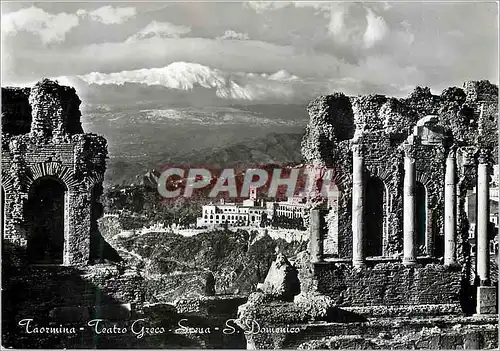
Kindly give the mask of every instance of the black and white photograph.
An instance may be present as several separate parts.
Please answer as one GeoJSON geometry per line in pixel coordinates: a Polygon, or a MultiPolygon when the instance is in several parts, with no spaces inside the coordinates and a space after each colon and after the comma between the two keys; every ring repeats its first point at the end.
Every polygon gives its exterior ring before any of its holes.
{"type": "Polygon", "coordinates": [[[498,349],[499,163],[499,1],[86,1],[43,1],[1,1],[1,349],[318,349],[323,350],[498,349]]]}

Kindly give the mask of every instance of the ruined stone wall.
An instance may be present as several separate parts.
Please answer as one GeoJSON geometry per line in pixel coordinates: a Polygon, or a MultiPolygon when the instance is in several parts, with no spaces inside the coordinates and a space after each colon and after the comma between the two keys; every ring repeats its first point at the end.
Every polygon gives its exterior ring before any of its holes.
{"type": "Polygon", "coordinates": [[[10,136],[28,133],[31,127],[31,107],[28,101],[28,98],[30,94],[30,88],[2,88],[2,121],[1,121],[3,137],[3,145],[6,145],[10,136]]]}
{"type": "Polygon", "coordinates": [[[402,349],[494,349],[498,342],[498,330],[496,316],[468,317],[457,315],[453,305],[428,305],[344,307],[331,306],[319,314],[312,314],[296,302],[268,301],[259,293],[251,294],[247,303],[239,308],[237,323],[246,331],[247,347],[251,349],[402,349]],[[252,326],[257,324],[260,328],[258,333],[252,326]]]}
{"type": "MultiPolygon", "coordinates": [[[[392,146],[387,136],[378,131],[365,134],[362,137],[361,142],[364,147],[363,154],[366,172],[365,173],[365,179],[367,180],[372,177],[376,178],[382,181],[384,186],[383,207],[384,213],[384,217],[382,237],[382,254],[385,256],[391,256],[402,250],[402,237],[398,234],[402,232],[402,218],[403,214],[402,191],[402,159],[401,153],[397,151],[396,147],[392,146]]],[[[370,235],[370,227],[366,235],[370,235]]],[[[365,197],[366,202],[371,200],[365,197]]]]}
{"type": "Polygon", "coordinates": [[[357,270],[345,265],[331,263],[315,264],[315,277],[317,281],[317,291],[331,297],[337,306],[397,305],[444,304],[460,304],[461,274],[459,269],[449,269],[441,265],[431,264],[414,268],[407,268],[398,263],[380,263],[371,268],[357,270]]]}
{"type": "Polygon", "coordinates": [[[426,255],[435,256],[436,252],[435,249],[444,234],[444,197],[443,186],[445,179],[445,169],[446,155],[444,146],[429,146],[420,144],[415,147],[416,171],[416,181],[421,183],[425,187],[427,216],[426,221],[426,244],[425,251],[418,253],[421,255],[426,255]]]}
{"type": "MultiPolygon", "coordinates": [[[[103,137],[92,134],[84,134],[81,126],[79,106],[81,102],[73,88],[61,86],[49,80],[42,80],[31,89],[2,88],[2,186],[5,192],[4,239],[22,256],[23,249],[27,248],[33,226],[28,219],[29,211],[26,207],[35,184],[44,179],[53,179],[61,183],[65,190],[64,199],[64,264],[86,264],[90,259],[90,242],[92,222],[92,208],[96,199],[91,196],[92,188],[103,181],[107,151],[107,143],[103,137]]],[[[27,257],[19,257],[19,262],[26,262],[27,257]]]]}
{"type": "MultiPolygon", "coordinates": [[[[235,318],[238,305],[243,304],[247,298],[230,296],[220,297],[203,297],[204,288],[207,284],[206,275],[195,272],[183,275],[186,287],[184,291],[169,291],[169,287],[178,286],[180,277],[173,275],[164,275],[156,277],[149,277],[134,269],[121,265],[99,264],[82,267],[44,266],[7,267],[3,259],[2,272],[3,276],[2,309],[2,345],[13,348],[135,348],[139,349],[161,347],[177,349],[182,348],[176,341],[174,333],[159,334],[156,339],[151,334],[140,338],[130,332],[123,334],[96,334],[86,324],[92,319],[103,319],[106,324],[130,328],[131,323],[135,320],[145,318],[144,327],[164,326],[167,331],[178,327],[178,321],[184,318],[191,318],[186,325],[203,322],[218,327],[224,326],[225,321],[230,318],[235,318]],[[18,324],[19,320],[32,318],[35,325],[75,327],[77,332],[73,334],[28,334],[18,324]],[[185,292],[190,290],[194,293],[189,299],[185,292]]],[[[183,339],[183,347],[199,348],[203,346],[183,339]]],[[[220,348],[224,341],[212,341],[216,344],[208,348],[220,348]]]]}
{"type": "Polygon", "coordinates": [[[439,95],[433,95],[429,88],[418,87],[406,98],[390,98],[380,95],[347,97],[340,93],[315,98],[307,107],[310,118],[302,144],[304,162],[332,167],[335,171],[335,180],[340,190],[338,216],[328,216],[338,222],[328,221],[327,242],[338,242],[338,252],[335,256],[348,258],[352,256],[351,202],[352,154],[351,147],[353,143],[361,144],[365,152],[364,159],[366,172],[365,179],[375,175],[384,182],[388,195],[384,200],[384,217],[383,254],[389,257],[402,251],[403,206],[402,199],[402,190],[404,173],[403,164],[404,151],[401,147],[412,134],[417,140],[414,152],[416,163],[416,180],[425,186],[427,198],[427,246],[422,254],[435,255],[437,243],[443,238],[443,213],[444,175],[446,158],[450,150],[458,148],[457,157],[459,238],[457,244],[460,262],[464,262],[468,253],[467,243],[468,225],[464,207],[466,192],[475,185],[475,169],[479,148],[490,150],[491,154],[498,151],[498,87],[486,81],[465,82],[463,88],[455,87],[447,88],[439,95]],[[427,123],[426,118],[431,115],[436,117],[427,123]]]}

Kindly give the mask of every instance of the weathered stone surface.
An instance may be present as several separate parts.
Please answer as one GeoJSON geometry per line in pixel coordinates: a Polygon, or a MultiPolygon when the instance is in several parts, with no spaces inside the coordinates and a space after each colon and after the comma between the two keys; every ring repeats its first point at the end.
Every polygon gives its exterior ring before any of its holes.
{"type": "Polygon", "coordinates": [[[30,89],[2,88],[2,185],[5,192],[5,233],[4,238],[14,248],[6,253],[17,256],[11,260],[20,264],[28,262],[63,263],[69,265],[80,265],[88,263],[91,259],[91,241],[98,237],[96,233],[100,192],[94,191],[101,186],[106,166],[107,144],[103,137],[92,134],[84,134],[81,124],[79,106],[81,102],[73,88],[62,86],[45,78],[30,89]],[[37,205],[36,197],[43,193],[42,189],[48,187],[47,180],[59,182],[64,198],[48,198],[52,202],[47,207],[54,207],[51,213],[59,213],[44,221],[44,215],[40,209],[29,207],[37,205]],[[47,237],[36,239],[38,235],[46,235],[52,233],[47,237]],[[39,230],[41,226],[51,227],[39,230]],[[63,214],[57,212],[62,207],[63,214]]]}
{"type": "Polygon", "coordinates": [[[497,287],[493,286],[479,286],[477,289],[477,301],[476,314],[494,314],[498,313],[497,287]]]}
{"type": "Polygon", "coordinates": [[[452,304],[461,305],[459,300],[461,289],[461,270],[454,268],[448,268],[441,265],[433,264],[408,268],[400,263],[380,263],[370,268],[359,270],[343,264],[325,263],[315,265],[315,278],[317,282],[317,291],[331,297],[337,306],[400,305],[439,304],[452,304]]]}
{"type": "Polygon", "coordinates": [[[322,295],[316,292],[309,293],[301,292],[300,294],[294,297],[294,304],[295,304],[305,311],[306,314],[310,315],[312,319],[324,319],[327,315],[328,312],[332,307],[334,305],[332,300],[329,296],[322,295]]]}
{"type": "MultiPolygon", "coordinates": [[[[475,345],[479,349],[493,349],[497,347],[498,337],[498,327],[494,318],[474,321],[473,318],[444,316],[418,318],[414,316],[407,318],[401,317],[371,319],[354,322],[343,319],[344,315],[338,314],[339,319],[332,323],[324,322],[297,323],[294,319],[281,319],[279,323],[273,326],[288,326],[293,331],[285,334],[277,332],[266,332],[246,335],[249,343],[257,349],[381,349],[457,349],[470,348],[475,345]]],[[[267,313],[259,316],[257,323],[264,325],[272,310],[268,308],[267,313]]],[[[279,313],[274,311],[273,315],[279,313]]]]}
{"type": "Polygon", "coordinates": [[[29,88],[2,88],[2,117],[1,121],[2,125],[2,147],[7,146],[11,136],[16,135],[29,133],[31,126],[31,107],[28,101],[30,90],[29,88]]]}
{"type": "Polygon", "coordinates": [[[278,254],[276,260],[271,265],[262,287],[262,291],[266,294],[273,296],[275,298],[286,301],[291,301],[295,295],[297,295],[300,291],[300,284],[298,277],[297,269],[291,265],[287,258],[282,253],[278,254]]]}
{"type": "MultiPolygon", "coordinates": [[[[403,201],[402,197],[403,175],[401,144],[411,135],[415,136],[416,181],[425,187],[427,199],[427,226],[425,236],[418,245],[417,255],[427,255],[441,257],[443,253],[443,188],[446,156],[452,147],[464,148],[469,146],[489,148],[496,152],[498,145],[498,129],[496,125],[498,110],[498,87],[487,81],[465,82],[463,88],[455,87],[445,89],[441,95],[433,95],[429,88],[417,87],[407,98],[391,98],[379,95],[346,97],[339,92],[312,100],[308,107],[310,118],[302,144],[302,153],[305,161],[313,164],[328,165],[334,168],[334,180],[340,192],[338,203],[338,215],[328,222],[329,233],[337,238],[326,237],[325,241],[337,243],[338,249],[334,256],[343,257],[352,257],[351,203],[352,199],[352,153],[349,146],[355,141],[364,147],[365,179],[373,177],[381,180],[385,188],[383,199],[384,219],[381,245],[383,256],[398,255],[402,250],[403,201]],[[339,124],[355,126],[354,134],[341,133],[343,137],[338,137],[339,124]]],[[[458,184],[461,189],[458,200],[460,209],[467,190],[473,187],[474,172],[469,163],[462,163],[458,157],[458,184]]],[[[468,253],[466,219],[462,210],[458,212],[460,230],[457,242],[457,262],[463,264],[468,253]]]]}
{"type": "Polygon", "coordinates": [[[348,97],[341,93],[338,93],[327,96],[321,96],[312,101],[306,109],[311,117],[310,123],[306,128],[302,144],[303,156],[306,161],[313,164],[332,165],[334,160],[332,152],[335,151],[329,146],[334,145],[341,141],[347,140],[353,137],[355,128],[351,103],[348,97]]]}
{"type": "Polygon", "coordinates": [[[193,272],[150,275],[145,283],[146,300],[165,303],[174,303],[177,299],[184,298],[196,298],[201,296],[214,295],[214,280],[211,272],[198,272],[193,272]]]}

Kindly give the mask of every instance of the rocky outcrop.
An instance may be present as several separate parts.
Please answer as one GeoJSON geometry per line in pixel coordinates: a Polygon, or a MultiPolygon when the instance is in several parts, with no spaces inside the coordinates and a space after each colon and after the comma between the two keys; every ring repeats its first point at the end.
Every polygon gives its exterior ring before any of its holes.
{"type": "Polygon", "coordinates": [[[287,258],[281,253],[277,255],[276,260],[272,263],[261,289],[266,294],[278,299],[285,301],[292,301],[294,296],[300,292],[300,284],[298,277],[297,269],[291,265],[287,258]]]}

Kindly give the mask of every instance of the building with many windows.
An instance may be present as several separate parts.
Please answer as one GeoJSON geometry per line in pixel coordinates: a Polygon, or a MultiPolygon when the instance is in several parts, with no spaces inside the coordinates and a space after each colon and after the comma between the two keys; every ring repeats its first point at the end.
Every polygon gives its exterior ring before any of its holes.
{"type": "Polygon", "coordinates": [[[222,198],[218,204],[211,204],[203,206],[202,211],[202,216],[197,219],[197,227],[208,226],[226,225],[233,226],[261,226],[263,219],[266,219],[268,224],[275,217],[284,217],[292,219],[303,218],[309,209],[304,197],[292,197],[284,201],[270,201],[266,203],[261,199],[257,199],[256,191],[252,190],[249,198],[240,203],[227,203],[222,198]]]}

